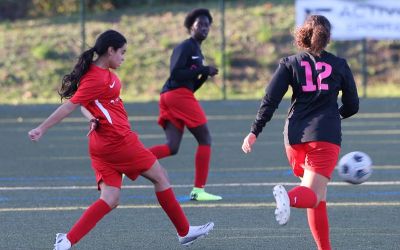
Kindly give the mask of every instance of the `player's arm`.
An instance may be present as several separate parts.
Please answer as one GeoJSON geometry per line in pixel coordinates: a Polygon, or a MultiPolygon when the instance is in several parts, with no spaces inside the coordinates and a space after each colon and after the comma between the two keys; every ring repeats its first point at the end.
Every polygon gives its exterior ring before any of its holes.
{"type": "Polygon", "coordinates": [[[200,77],[195,80],[195,82],[194,91],[195,91],[201,87],[208,78],[208,75],[206,74],[202,74],[204,75],[200,75],[200,77]]]}
{"type": "Polygon", "coordinates": [[[37,127],[31,130],[28,134],[31,140],[34,141],[38,141],[47,131],[49,129],[61,121],[66,117],[79,106],[79,104],[75,104],[68,100],[60,106],[44,121],[37,127]]]}
{"type": "Polygon", "coordinates": [[[341,96],[342,105],[339,109],[340,116],[344,119],[349,117],[357,113],[359,109],[359,99],[356,86],[353,75],[350,68],[347,63],[348,62],[345,62],[344,71],[343,69],[344,75],[342,83],[342,98],[341,96]]]}
{"type": "Polygon", "coordinates": [[[87,134],[88,137],[92,132],[96,130],[99,125],[99,120],[97,118],[92,115],[92,113],[83,106],[81,106],[81,112],[89,121],[89,130],[87,134]]]}
{"type": "Polygon", "coordinates": [[[202,74],[197,77],[194,82],[194,91],[195,91],[201,87],[208,78],[210,76],[212,77],[218,74],[218,69],[216,67],[212,66],[206,66],[209,68],[208,73],[209,74],[202,74]]]}
{"type": "Polygon", "coordinates": [[[261,102],[256,118],[252,124],[250,133],[245,137],[242,146],[242,150],[246,153],[251,152],[252,145],[256,142],[257,136],[261,133],[267,122],[271,120],[273,114],[278,107],[283,97],[288,89],[289,84],[291,81],[291,77],[290,73],[285,64],[281,62],[278,67],[274,74],[270,83],[267,88],[264,96],[261,102]]]}
{"type": "Polygon", "coordinates": [[[277,69],[272,77],[270,84],[267,86],[265,94],[261,101],[260,106],[256,118],[253,123],[251,129],[251,133],[257,136],[261,133],[267,122],[271,120],[273,114],[278,107],[283,97],[287,91],[292,78],[288,69],[284,63],[280,63],[277,69]]]}
{"type": "Polygon", "coordinates": [[[81,113],[90,121],[92,119],[96,119],[92,114],[91,112],[87,110],[84,106],[81,106],[81,113]]]}
{"type": "Polygon", "coordinates": [[[182,45],[175,48],[171,56],[170,65],[170,72],[171,78],[177,81],[184,83],[189,81],[193,81],[195,79],[200,75],[210,75],[210,66],[200,66],[196,68],[187,68],[187,60],[191,60],[190,56],[192,53],[192,47],[186,43],[182,45]]]}

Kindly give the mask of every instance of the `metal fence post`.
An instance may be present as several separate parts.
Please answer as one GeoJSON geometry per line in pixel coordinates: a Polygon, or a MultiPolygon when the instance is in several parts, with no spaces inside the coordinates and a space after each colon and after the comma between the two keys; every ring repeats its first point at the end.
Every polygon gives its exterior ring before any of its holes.
{"type": "Polygon", "coordinates": [[[363,98],[366,98],[367,96],[367,83],[368,79],[367,62],[367,39],[365,38],[363,39],[362,40],[362,52],[361,56],[362,70],[362,78],[363,94],[363,98]]]}
{"type": "Polygon", "coordinates": [[[80,19],[81,37],[82,42],[81,47],[81,52],[85,51],[86,40],[85,27],[85,18],[86,14],[85,5],[85,0],[80,0],[80,19]]]}
{"type": "Polygon", "coordinates": [[[225,2],[224,0],[220,0],[221,23],[221,27],[220,31],[221,35],[221,61],[222,81],[222,88],[223,100],[226,100],[227,98],[226,87],[226,64],[225,45],[225,2]]]}

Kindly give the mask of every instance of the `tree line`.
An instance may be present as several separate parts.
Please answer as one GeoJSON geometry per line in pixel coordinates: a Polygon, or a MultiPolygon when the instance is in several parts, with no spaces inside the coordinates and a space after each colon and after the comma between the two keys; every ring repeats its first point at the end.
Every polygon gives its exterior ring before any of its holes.
{"type": "MultiPolygon", "coordinates": [[[[189,1],[181,0],[133,0],[135,1],[127,0],[25,0],[21,1],[9,0],[0,0],[0,21],[8,20],[11,21],[21,19],[40,17],[50,17],[60,15],[70,15],[78,12],[82,3],[83,3],[86,8],[89,12],[111,10],[129,7],[137,7],[145,5],[159,5],[175,3],[186,3],[189,1]]],[[[207,0],[197,1],[199,0],[193,0],[193,2],[207,2],[207,0]]]]}

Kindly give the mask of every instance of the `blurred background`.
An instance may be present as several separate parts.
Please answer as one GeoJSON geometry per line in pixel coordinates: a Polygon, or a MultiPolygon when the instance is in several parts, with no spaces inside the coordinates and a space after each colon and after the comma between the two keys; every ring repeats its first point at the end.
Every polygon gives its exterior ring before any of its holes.
{"type": "MultiPolygon", "coordinates": [[[[133,0],[0,0],[0,104],[60,103],[57,92],[63,76],[71,71],[81,51],[93,45],[97,35],[108,29],[115,29],[123,33],[128,40],[128,51],[123,66],[116,71],[124,85],[121,98],[129,102],[158,100],[159,92],[168,76],[170,56],[174,47],[188,36],[183,24],[186,13],[192,9],[200,7],[211,9],[214,20],[208,39],[202,45],[207,64],[217,65],[221,72],[196,94],[200,100],[213,100],[260,99],[275,69],[280,58],[296,52],[291,34],[295,24],[295,0],[248,1],[232,0],[133,0]]],[[[377,97],[400,97],[400,40],[367,40],[360,41],[332,41],[327,50],[347,59],[355,75],[361,96],[370,98],[377,97]]]]}

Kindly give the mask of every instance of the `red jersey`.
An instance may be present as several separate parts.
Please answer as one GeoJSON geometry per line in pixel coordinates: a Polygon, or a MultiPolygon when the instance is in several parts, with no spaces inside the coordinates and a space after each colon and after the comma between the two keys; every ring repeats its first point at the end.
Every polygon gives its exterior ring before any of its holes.
{"type": "Polygon", "coordinates": [[[81,78],[80,83],[76,92],[70,100],[71,102],[76,104],[78,103],[85,107],[95,117],[99,120],[99,126],[94,133],[91,134],[90,139],[90,153],[97,155],[96,153],[104,155],[110,152],[114,152],[124,141],[132,133],[127,113],[125,109],[122,101],[119,96],[120,96],[121,85],[120,81],[116,75],[108,69],[104,69],[92,64],[86,74],[81,78]]]}

